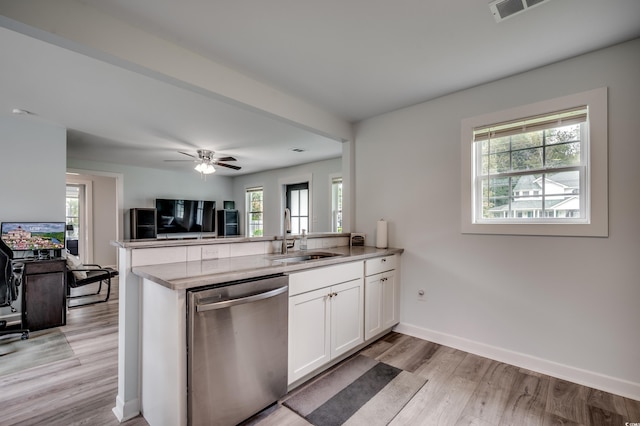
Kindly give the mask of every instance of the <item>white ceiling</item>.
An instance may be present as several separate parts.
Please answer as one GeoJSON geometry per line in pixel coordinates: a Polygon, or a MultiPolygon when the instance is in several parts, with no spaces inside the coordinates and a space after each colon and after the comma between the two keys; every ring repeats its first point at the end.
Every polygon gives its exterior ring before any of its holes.
{"type": "MultiPolygon", "coordinates": [[[[640,36],[640,0],[552,0],[496,24],[486,0],[267,0],[161,0],[84,0],[80,3],[198,54],[352,122],[509,76],[640,36]]],[[[70,129],[69,155],[153,167],[177,167],[175,163],[164,163],[162,159],[180,159],[177,150],[213,149],[221,155],[234,155],[245,172],[258,171],[262,164],[300,163],[340,155],[340,143],[252,110],[223,102],[5,29],[0,34],[3,62],[0,103],[3,112],[16,106],[36,111],[39,117],[58,122],[70,129]],[[297,161],[290,148],[307,148],[297,161]]],[[[7,0],[0,0],[0,13],[4,13],[7,0]]]]}

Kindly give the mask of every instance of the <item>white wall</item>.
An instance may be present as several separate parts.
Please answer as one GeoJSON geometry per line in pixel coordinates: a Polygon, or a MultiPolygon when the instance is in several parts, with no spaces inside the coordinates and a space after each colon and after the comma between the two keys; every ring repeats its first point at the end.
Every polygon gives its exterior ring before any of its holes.
{"type": "Polygon", "coordinates": [[[260,186],[264,187],[264,236],[281,235],[281,206],[282,200],[281,195],[282,189],[280,183],[282,179],[288,179],[300,176],[311,176],[312,180],[311,191],[312,214],[315,220],[312,224],[311,232],[331,232],[331,189],[330,174],[342,174],[342,158],[335,158],[291,167],[278,169],[257,173],[238,176],[233,178],[233,197],[242,219],[241,232],[245,234],[245,193],[247,188],[260,186]]]}
{"type": "Polygon", "coordinates": [[[204,179],[196,172],[190,170],[185,172],[174,172],[163,170],[81,160],[69,158],[66,165],[70,169],[79,169],[115,173],[123,175],[123,204],[120,209],[121,221],[123,225],[124,239],[128,239],[130,235],[129,209],[140,207],[155,207],[155,198],[169,198],[200,199],[216,201],[216,209],[222,209],[224,200],[232,199],[232,177],[209,175],[204,179]]]}
{"type": "Polygon", "coordinates": [[[0,116],[0,196],[0,221],[65,221],[65,196],[66,128],[45,123],[31,116],[0,116]]]}
{"type": "MultiPolygon", "coordinates": [[[[0,116],[0,221],[65,221],[65,190],[66,128],[45,123],[34,117],[28,116],[0,116]]],[[[0,318],[10,313],[9,308],[0,308],[0,318]]],[[[21,305],[17,300],[16,309],[21,305]]],[[[14,318],[5,318],[10,321],[14,318]]]]}
{"type": "Polygon", "coordinates": [[[640,223],[639,219],[640,148],[638,123],[640,107],[640,38],[636,40],[363,121],[356,128],[356,230],[373,237],[376,220],[383,217],[389,221],[389,245],[406,248],[402,258],[402,326],[408,331],[438,341],[580,382],[640,399],[640,223]],[[462,235],[460,231],[460,124],[464,118],[605,86],[609,88],[609,238],[462,235]],[[418,289],[426,290],[426,302],[417,301],[418,289]]]}

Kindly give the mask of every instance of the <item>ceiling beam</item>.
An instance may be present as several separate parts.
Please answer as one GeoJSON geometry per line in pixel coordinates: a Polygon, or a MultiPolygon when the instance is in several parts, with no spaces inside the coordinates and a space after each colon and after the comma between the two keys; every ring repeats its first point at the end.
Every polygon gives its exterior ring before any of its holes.
{"type": "Polygon", "coordinates": [[[0,0],[0,26],[10,29],[41,40],[148,76],[228,103],[255,111],[332,139],[343,141],[352,140],[352,124],[333,114],[227,67],[163,39],[159,38],[103,13],[91,6],[75,0],[25,0],[17,1],[0,0]]]}

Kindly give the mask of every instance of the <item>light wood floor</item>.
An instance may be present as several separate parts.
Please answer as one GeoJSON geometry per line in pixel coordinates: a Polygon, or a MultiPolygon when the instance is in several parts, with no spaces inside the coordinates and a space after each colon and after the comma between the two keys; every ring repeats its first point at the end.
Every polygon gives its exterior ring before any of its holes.
{"type": "MultiPolygon", "coordinates": [[[[626,422],[640,422],[640,402],[588,388],[401,334],[392,333],[363,350],[362,354],[425,377],[429,380],[393,421],[392,425],[546,425],[624,426],[626,422]]],[[[90,425],[119,425],[112,412],[117,392],[117,279],[109,302],[69,310],[66,326],[60,328],[76,355],[71,358],[0,377],[0,425],[45,425],[49,426],[90,425]]],[[[307,425],[306,421],[283,406],[275,405],[247,422],[248,425],[272,426],[307,425]]],[[[144,418],[138,417],[122,424],[126,426],[148,425],[144,418]]]]}
{"type": "MultiPolygon", "coordinates": [[[[67,314],[67,326],[60,327],[75,355],[71,358],[0,377],[0,426],[18,425],[68,426],[75,425],[120,425],[112,411],[117,393],[117,359],[118,295],[117,280],[115,280],[109,302],[89,306],[70,309],[67,314]]],[[[121,424],[128,426],[149,425],[141,416],[121,424]]]]}

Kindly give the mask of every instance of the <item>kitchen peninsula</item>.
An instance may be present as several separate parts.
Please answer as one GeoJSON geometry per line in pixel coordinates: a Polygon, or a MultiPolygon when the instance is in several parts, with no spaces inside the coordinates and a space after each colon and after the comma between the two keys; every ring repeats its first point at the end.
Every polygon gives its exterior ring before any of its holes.
{"type": "MultiPolygon", "coordinates": [[[[379,249],[371,247],[349,247],[349,234],[319,234],[310,236],[307,252],[319,252],[332,255],[313,260],[286,262],[277,253],[282,242],[275,237],[168,240],[138,240],[113,243],[119,248],[120,292],[118,392],[114,412],[121,421],[134,417],[141,411],[151,426],[166,424],[187,425],[186,373],[187,321],[187,293],[190,289],[277,274],[290,276],[292,292],[296,275],[309,279],[304,274],[348,267],[350,271],[359,271],[361,307],[364,302],[365,267],[382,277],[381,270],[372,263],[374,259],[396,269],[392,298],[393,326],[398,322],[399,259],[402,249],[379,249]]],[[[362,336],[354,348],[365,344],[364,336],[377,336],[376,332],[365,332],[366,322],[360,308],[361,321],[358,326],[362,336]]],[[[317,368],[299,370],[295,379],[306,380],[317,368]]],[[[343,353],[332,354],[330,361],[337,362],[340,356],[352,353],[351,346],[343,347],[343,353]]],[[[289,387],[297,385],[300,381],[293,380],[290,367],[289,387]]],[[[308,291],[299,286],[291,295],[308,291]]],[[[296,247],[289,255],[301,253],[296,247]]],[[[380,289],[378,299],[384,294],[380,289]]]]}

